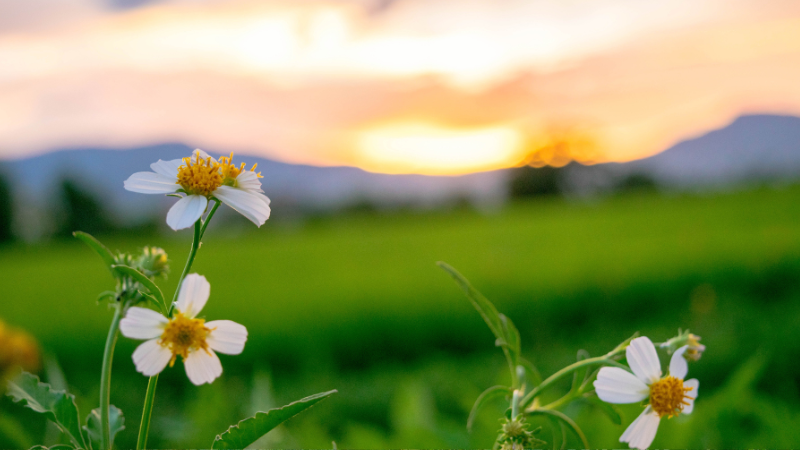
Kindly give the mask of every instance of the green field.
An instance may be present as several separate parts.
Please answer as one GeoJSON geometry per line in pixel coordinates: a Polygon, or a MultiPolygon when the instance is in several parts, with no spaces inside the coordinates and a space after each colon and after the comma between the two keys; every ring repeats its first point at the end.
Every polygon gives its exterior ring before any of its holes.
{"type": "MultiPolygon", "coordinates": [[[[344,447],[484,447],[490,445],[503,405],[485,410],[473,436],[463,428],[473,399],[485,388],[505,381],[503,358],[490,333],[451,279],[434,264],[442,259],[458,269],[518,325],[525,353],[547,374],[570,362],[580,348],[599,355],[638,330],[658,341],[671,337],[680,326],[702,336],[709,350],[690,370],[702,383],[695,413],[664,424],[653,446],[688,447],[791,447],[800,441],[800,215],[800,186],[707,196],[632,195],[588,203],[553,200],[513,204],[496,213],[482,214],[469,210],[435,213],[343,216],[288,226],[278,218],[263,228],[233,235],[223,226],[210,227],[193,270],[209,278],[213,292],[204,313],[210,319],[230,319],[246,325],[251,335],[242,356],[222,356],[225,373],[216,383],[196,389],[186,380],[180,362],[160,380],[151,444],[157,446],[208,446],[216,433],[258,409],[336,387],[340,394],[290,422],[264,445],[325,447],[333,440],[344,447]]],[[[59,360],[85,415],[95,402],[103,346],[111,313],[94,298],[114,284],[96,256],[78,241],[0,247],[0,265],[5,281],[0,318],[33,333],[59,360]]],[[[129,356],[136,343],[121,337],[116,354],[112,401],[125,411],[128,427],[117,440],[121,449],[134,446],[146,380],[135,371],[129,356]]],[[[188,253],[191,231],[166,235],[101,237],[111,249],[134,250],[146,244],[164,246],[177,273],[188,253]]],[[[583,425],[593,446],[614,447],[623,429],[587,406],[577,405],[565,411],[583,425]]],[[[3,400],[0,413],[35,417],[3,400]]],[[[160,286],[169,295],[174,289],[176,273],[160,286]]],[[[641,408],[624,408],[626,425],[641,408]]],[[[44,429],[34,420],[29,431],[35,436],[44,429]]]]}

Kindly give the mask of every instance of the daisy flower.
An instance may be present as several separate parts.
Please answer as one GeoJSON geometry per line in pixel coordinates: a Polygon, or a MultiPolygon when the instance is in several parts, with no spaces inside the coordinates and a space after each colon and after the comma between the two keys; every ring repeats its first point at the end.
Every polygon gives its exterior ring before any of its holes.
{"type": "Polygon", "coordinates": [[[669,367],[669,375],[663,377],[657,353],[654,344],[646,337],[640,337],[631,341],[626,350],[626,357],[633,374],[617,367],[604,367],[599,371],[597,379],[594,383],[598,397],[605,402],[619,404],[639,402],[649,397],[649,402],[642,414],[629,426],[620,438],[620,442],[628,443],[631,448],[645,449],[650,446],[655,436],[661,418],[665,416],[669,418],[682,414],[688,414],[692,412],[699,385],[697,379],[683,380],[687,373],[688,367],[684,354],[689,346],[682,346],[673,353],[669,367]]]}
{"type": "Polygon", "coordinates": [[[232,164],[233,153],[228,157],[222,157],[217,161],[202,150],[196,149],[190,157],[168,161],[160,160],[150,165],[153,172],[136,172],[124,182],[125,189],[134,192],[148,194],[177,194],[183,197],[167,213],[167,223],[174,231],[192,226],[204,213],[210,199],[217,199],[235,210],[260,227],[270,216],[270,201],[263,193],[259,179],[261,175],[255,172],[256,165],[246,171],[244,162],[238,167],[232,164]]]}
{"type": "Polygon", "coordinates": [[[136,339],[147,339],[133,352],[133,358],[137,371],[147,376],[152,376],[161,372],[169,362],[171,367],[179,354],[182,358],[188,378],[196,385],[213,382],[222,372],[221,363],[215,352],[233,355],[240,354],[247,339],[247,331],[245,327],[232,321],[222,320],[207,322],[197,316],[207,302],[210,292],[210,285],[204,276],[189,273],[182,283],[176,305],[176,313],[172,318],[168,318],[150,309],[135,307],[130,307],[120,323],[120,330],[125,337],[136,339]]]}

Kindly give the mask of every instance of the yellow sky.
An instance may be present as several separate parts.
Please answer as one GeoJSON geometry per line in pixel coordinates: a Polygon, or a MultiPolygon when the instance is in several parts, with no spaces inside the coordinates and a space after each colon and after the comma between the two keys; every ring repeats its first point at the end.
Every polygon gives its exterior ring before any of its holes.
{"type": "Polygon", "coordinates": [[[511,166],[535,150],[538,163],[562,164],[570,157],[589,162],[639,158],[662,150],[677,141],[723,125],[742,113],[800,113],[800,4],[782,1],[718,0],[549,0],[496,2],[491,0],[304,1],[163,1],[115,11],[94,0],[13,0],[0,5],[0,157],[10,158],[73,146],[133,147],[175,140],[212,150],[254,153],[286,162],[355,166],[386,173],[455,174],[511,166]],[[571,150],[554,152],[558,143],[569,141],[571,150]]]}

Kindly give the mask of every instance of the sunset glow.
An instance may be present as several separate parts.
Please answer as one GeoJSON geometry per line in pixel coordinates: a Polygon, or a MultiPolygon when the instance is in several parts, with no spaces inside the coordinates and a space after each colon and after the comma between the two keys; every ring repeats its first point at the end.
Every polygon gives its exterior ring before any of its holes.
{"type": "MultiPolygon", "coordinates": [[[[0,2],[0,117],[0,158],[15,158],[66,147],[129,147],[177,141],[222,152],[252,153],[287,162],[327,165],[347,164],[388,173],[455,174],[511,166],[548,137],[548,129],[580,128],[593,143],[592,152],[568,155],[585,162],[630,160],[657,153],[678,141],[726,124],[742,113],[800,114],[800,4],[778,1],[724,0],[662,2],[637,0],[509,0],[501,9],[491,0],[398,0],[386,3],[363,0],[254,1],[246,0],[191,2],[164,0],[116,11],[91,0],[37,0],[30,4],[15,0],[12,7],[0,2]]],[[[543,153],[542,164],[564,164],[564,154],[553,159],[543,153]]]]}
{"type": "Polygon", "coordinates": [[[522,159],[523,155],[522,135],[512,128],[502,127],[461,130],[438,127],[425,124],[408,124],[368,130],[362,133],[358,141],[358,147],[363,158],[360,165],[369,170],[390,173],[424,172],[434,174],[450,174],[502,168],[522,159]]]}

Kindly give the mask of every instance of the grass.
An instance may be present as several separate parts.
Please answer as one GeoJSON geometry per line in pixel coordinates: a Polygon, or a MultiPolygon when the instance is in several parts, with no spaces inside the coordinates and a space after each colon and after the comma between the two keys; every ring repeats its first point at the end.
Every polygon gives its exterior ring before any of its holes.
{"type": "MultiPolygon", "coordinates": [[[[579,347],[600,354],[638,329],[664,340],[682,326],[702,335],[710,351],[691,371],[703,380],[702,389],[712,399],[752,354],[766,354],[763,373],[738,390],[773,406],[770,413],[779,418],[798,418],[796,361],[800,353],[800,208],[800,186],[702,197],[641,195],[608,199],[594,203],[569,203],[555,200],[516,204],[488,216],[465,210],[444,213],[346,216],[289,228],[276,224],[230,237],[222,226],[210,228],[193,269],[210,280],[213,294],[204,312],[209,319],[227,318],[247,325],[251,337],[241,357],[223,357],[224,380],[199,389],[187,386],[179,366],[166,376],[157,401],[157,427],[173,433],[152,444],[168,446],[202,445],[258,401],[248,401],[246,407],[219,408],[231,392],[285,401],[337,387],[340,397],[319,405],[284,431],[287,445],[322,446],[335,437],[342,446],[484,446],[496,427],[497,409],[484,418],[473,438],[462,429],[471,402],[483,388],[502,380],[502,359],[493,347],[491,334],[451,280],[433,264],[442,259],[457,268],[519,326],[527,354],[547,373],[569,362],[579,347]],[[423,423],[406,420],[425,411],[431,417],[423,423]],[[195,412],[204,408],[216,408],[212,419],[195,412]],[[256,396],[258,380],[271,380],[256,396]]],[[[61,361],[75,389],[91,402],[110,313],[93,301],[99,292],[113,287],[98,258],[77,241],[35,246],[11,246],[0,249],[0,270],[6,281],[0,314],[7,322],[30,330],[61,361]]],[[[136,374],[129,356],[136,343],[122,339],[118,347],[113,390],[128,393],[120,399],[134,439],[145,380],[136,374]]],[[[756,413],[755,425],[743,428],[722,413],[715,429],[731,427],[738,442],[728,442],[724,433],[701,443],[686,441],[687,446],[781,446],[781,439],[800,439],[796,432],[764,434],[773,424],[756,413]]],[[[112,248],[131,251],[146,244],[162,245],[170,255],[174,272],[178,272],[189,249],[189,231],[165,236],[111,236],[102,239],[112,248]]],[[[596,426],[597,417],[589,424],[594,444],[612,446],[622,429],[596,426]]],[[[175,276],[160,285],[168,297],[174,289],[175,276]]],[[[655,444],[674,446],[676,442],[660,435],[655,444]]],[[[586,408],[568,412],[579,418],[592,413],[586,408]]]]}

